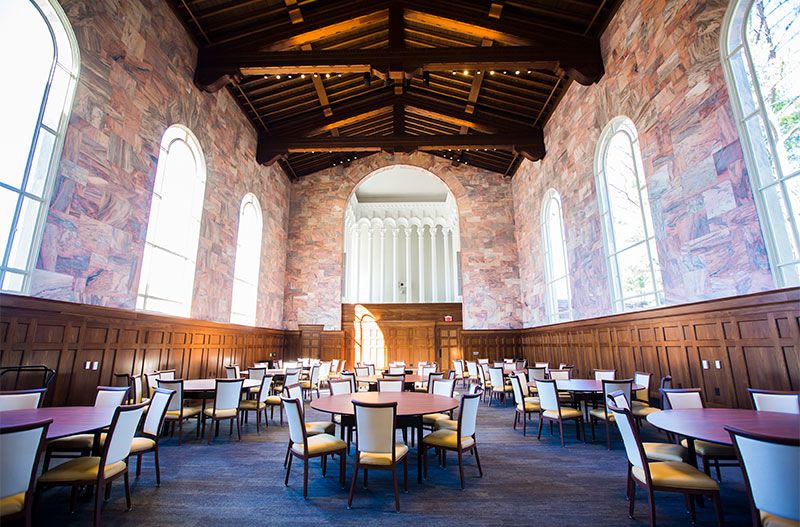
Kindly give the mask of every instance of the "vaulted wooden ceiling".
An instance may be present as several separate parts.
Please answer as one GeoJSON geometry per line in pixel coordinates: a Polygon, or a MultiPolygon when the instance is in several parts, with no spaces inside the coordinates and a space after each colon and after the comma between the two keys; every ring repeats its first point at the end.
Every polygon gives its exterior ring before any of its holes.
{"type": "Polygon", "coordinates": [[[604,73],[598,40],[621,0],[168,0],[200,48],[194,82],[200,88],[212,92],[227,86],[259,133],[258,160],[264,164],[279,163],[292,179],[380,151],[424,151],[460,163],[512,176],[523,158],[537,160],[546,154],[542,130],[572,80],[587,85],[598,81],[604,73]]]}

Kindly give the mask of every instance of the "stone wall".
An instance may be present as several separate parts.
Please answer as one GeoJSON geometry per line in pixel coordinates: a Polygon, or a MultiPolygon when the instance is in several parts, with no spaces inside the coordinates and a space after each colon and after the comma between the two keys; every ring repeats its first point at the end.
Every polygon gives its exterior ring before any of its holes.
{"type": "Polygon", "coordinates": [[[449,161],[419,152],[414,154],[377,154],[355,161],[349,167],[339,166],[303,177],[292,185],[291,195],[285,303],[285,320],[287,328],[296,329],[298,324],[324,324],[327,329],[340,329],[344,214],[347,202],[356,185],[365,177],[378,169],[395,164],[413,165],[428,170],[445,182],[456,199],[460,222],[463,313],[464,327],[468,329],[516,328],[520,326],[519,279],[512,207],[511,184],[499,174],[466,166],[453,167],[449,161]]]}
{"type": "Polygon", "coordinates": [[[253,192],[262,204],[264,225],[257,325],[282,327],[289,195],[289,181],[277,167],[266,169],[255,162],[256,133],[227,91],[207,95],[193,86],[192,79],[197,49],[165,1],[61,0],[77,37],[81,56],[80,78],[36,269],[32,279],[31,295],[112,307],[134,309],[161,135],[172,124],[184,124],[198,137],[207,165],[207,183],[197,262],[192,318],[227,322],[229,318],[240,201],[247,192],[253,192]]]}
{"type": "Polygon", "coordinates": [[[587,88],[573,83],[544,130],[548,155],[539,163],[524,162],[513,180],[514,209],[522,291],[522,325],[542,325],[546,319],[544,311],[544,279],[540,220],[542,197],[551,186],[561,194],[575,318],[586,318],[611,312],[607,265],[605,261],[593,167],[598,137],[605,126],[614,116],[625,115],[633,120],[638,130],[667,302],[673,304],[761,291],[774,288],[764,244],[723,75],[719,50],[720,29],[728,2],[724,0],[690,0],[678,2],[659,0],[625,1],[601,39],[606,72],[600,83],[587,88]]]}

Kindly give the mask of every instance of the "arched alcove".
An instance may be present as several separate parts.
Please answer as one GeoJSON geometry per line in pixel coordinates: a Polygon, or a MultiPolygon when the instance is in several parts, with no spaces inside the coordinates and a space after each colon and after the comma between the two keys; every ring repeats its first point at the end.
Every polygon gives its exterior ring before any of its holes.
{"type": "Polygon", "coordinates": [[[408,165],[394,165],[376,170],[367,176],[356,186],[347,202],[344,224],[344,248],[343,303],[424,303],[461,301],[460,258],[460,240],[457,204],[452,192],[440,178],[425,169],[408,165]]]}

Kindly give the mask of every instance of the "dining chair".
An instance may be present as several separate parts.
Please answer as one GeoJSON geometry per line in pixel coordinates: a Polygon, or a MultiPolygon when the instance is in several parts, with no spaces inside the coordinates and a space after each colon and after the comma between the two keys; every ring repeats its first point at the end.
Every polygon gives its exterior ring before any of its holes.
{"type": "Polygon", "coordinates": [[[487,393],[490,397],[490,403],[491,401],[491,395],[492,385],[491,381],[487,379],[488,373],[488,364],[478,364],[478,383],[482,390],[483,398],[485,400],[487,393]]]}
{"type": "Polygon", "coordinates": [[[649,391],[652,378],[652,373],[636,371],[635,370],[633,380],[634,384],[644,387],[642,389],[634,391],[632,395],[631,407],[642,406],[651,406],[649,391]]]}
{"type": "MultiPolygon", "coordinates": [[[[340,375],[341,379],[347,380],[351,383],[352,391],[354,392],[359,391],[359,387],[356,378],[356,374],[352,372],[343,371],[340,375]]],[[[368,389],[368,384],[367,387],[368,389]]]]}
{"type": "MultiPolygon", "coordinates": [[[[43,464],[44,470],[48,470],[51,458],[71,458],[90,455],[94,447],[95,434],[77,434],[50,441],[47,445],[43,464]]],[[[98,386],[95,400],[94,407],[99,408],[112,408],[119,407],[123,402],[129,390],[127,386],[120,387],[98,386]]]]}
{"type": "Polygon", "coordinates": [[[555,380],[567,380],[571,379],[571,370],[567,369],[563,370],[559,369],[560,370],[551,369],[548,373],[550,379],[555,380]]]}
{"type": "Polygon", "coordinates": [[[489,402],[490,407],[495,396],[503,402],[505,403],[507,394],[510,394],[513,390],[510,385],[505,384],[504,373],[502,367],[493,367],[489,369],[489,373],[491,385],[491,390],[489,402]]]}
{"type": "Polygon", "coordinates": [[[126,499],[127,510],[131,510],[131,499],[129,481],[128,459],[135,434],[148,403],[141,403],[137,405],[117,406],[104,444],[100,456],[87,456],[73,459],[44,472],[38,479],[36,491],[38,498],[44,490],[57,486],[72,486],[70,509],[73,510],[79,486],[95,486],[94,526],[99,527],[103,497],[109,499],[113,480],[123,476],[126,499]]]}
{"type": "MultiPolygon", "coordinates": [[[[688,452],[686,448],[673,442],[666,443],[656,442],[641,442],[648,460],[657,461],[666,461],[685,462],[688,458],[688,452]]],[[[620,390],[608,394],[606,404],[610,403],[615,406],[622,409],[631,409],[626,395],[624,391],[620,390]]]]}
{"type": "Polygon", "coordinates": [[[383,378],[377,380],[377,386],[378,392],[402,392],[404,388],[404,376],[401,376],[401,378],[383,378]]]}
{"type": "MultiPolygon", "coordinates": [[[[376,375],[376,368],[375,364],[371,363],[367,363],[369,364],[363,364],[363,366],[367,367],[368,371],[368,375],[376,375]]],[[[400,365],[404,368],[405,368],[405,364],[403,363],[400,365]]]]}
{"type": "Polygon", "coordinates": [[[283,369],[289,370],[293,370],[298,368],[300,364],[296,361],[287,361],[283,363],[283,369]]]}
{"type": "Polygon", "coordinates": [[[284,382],[283,386],[285,387],[290,385],[299,384],[300,380],[301,370],[296,368],[292,369],[286,369],[285,372],[284,382]]]}
{"type": "Polygon", "coordinates": [[[489,363],[489,359],[485,359],[485,358],[483,359],[477,359],[477,363],[480,364],[484,364],[488,365],[489,363]]]}
{"type": "Polygon", "coordinates": [[[147,383],[147,390],[148,398],[152,397],[154,391],[158,386],[159,372],[153,372],[151,373],[143,373],[144,377],[147,383]]]}
{"type": "Polygon", "coordinates": [[[576,436],[579,440],[582,435],[585,443],[585,431],[583,430],[583,417],[582,412],[578,409],[561,405],[556,384],[556,380],[549,379],[537,381],[540,405],[542,411],[540,416],[538,428],[537,439],[541,439],[542,426],[545,418],[551,422],[558,422],[562,448],[565,447],[563,425],[564,421],[569,420],[576,420],[576,436]]]}
{"type": "Polygon", "coordinates": [[[226,379],[237,379],[241,377],[240,371],[240,367],[237,365],[230,365],[225,367],[226,379]]]}
{"type": "Polygon", "coordinates": [[[549,372],[549,362],[534,362],[534,367],[539,368],[544,368],[546,372],[549,372]]]}
{"type": "MultiPolygon", "coordinates": [[[[340,428],[340,438],[346,441],[349,453],[352,436],[353,428],[355,424],[354,417],[350,415],[340,415],[336,414],[332,416],[334,424],[338,424],[340,428]]],[[[349,379],[330,379],[329,384],[330,392],[332,396],[341,395],[346,395],[354,393],[354,383],[349,379]]]]}
{"type": "Polygon", "coordinates": [[[184,381],[181,379],[167,380],[157,379],[158,388],[174,392],[174,396],[170,400],[168,404],[165,416],[165,420],[169,425],[173,436],[176,423],[178,427],[178,444],[182,445],[183,423],[192,418],[196,418],[196,435],[199,439],[201,428],[201,407],[186,405],[184,399],[184,381]]]}
{"type": "Polygon", "coordinates": [[[534,398],[526,397],[523,388],[524,377],[520,374],[523,372],[518,372],[518,374],[511,377],[511,382],[515,405],[515,414],[513,428],[515,431],[520,418],[522,418],[523,436],[527,435],[527,422],[529,415],[538,414],[542,411],[538,397],[534,402],[534,398]]]}
{"type": "Polygon", "coordinates": [[[455,378],[457,381],[461,381],[462,385],[466,386],[466,383],[470,376],[468,372],[465,369],[465,364],[463,360],[455,359],[453,362],[455,374],[455,378]]]}
{"type": "MultiPolygon", "coordinates": [[[[589,416],[592,435],[592,440],[596,440],[595,429],[596,421],[603,421],[605,426],[607,449],[611,451],[611,424],[615,419],[614,415],[609,413],[608,409],[608,405],[605,404],[600,407],[589,410],[589,416]]],[[[622,391],[626,401],[630,401],[632,389],[633,379],[607,380],[603,379],[602,384],[603,401],[607,401],[609,395],[613,392],[622,391]]]]}
{"type": "Polygon", "coordinates": [[[766,411],[793,414],[800,414],[800,392],[778,391],[755,389],[750,388],[749,391],[753,408],[758,411],[766,411]]]}
{"type": "Polygon", "coordinates": [[[444,379],[444,372],[431,371],[425,368],[427,381],[424,381],[419,383],[415,383],[415,391],[422,393],[431,393],[432,381],[444,379]]]}
{"type": "Polygon", "coordinates": [[[672,388],[672,379],[671,375],[665,375],[660,379],[659,386],[659,396],[661,408],[663,410],[670,409],[669,404],[666,398],[665,390],[672,388]]]}
{"type": "MultiPolygon", "coordinates": [[[[536,381],[540,379],[546,379],[547,377],[546,369],[542,367],[528,367],[527,370],[527,376],[530,381],[536,381]]],[[[537,390],[535,387],[530,389],[535,392],[537,390]]]]}
{"type": "Polygon", "coordinates": [[[472,382],[479,382],[478,375],[478,363],[473,361],[464,361],[467,369],[466,379],[472,382]]]}
{"type": "Polygon", "coordinates": [[[310,401],[313,397],[312,392],[316,391],[318,398],[320,397],[319,387],[320,371],[321,366],[315,365],[311,367],[309,378],[300,382],[304,397],[307,397],[310,401]]]}
{"type": "Polygon", "coordinates": [[[594,369],[593,371],[594,379],[598,381],[607,380],[615,380],[616,376],[616,369],[594,369]]]}
{"type": "Polygon", "coordinates": [[[364,469],[364,488],[368,486],[368,470],[391,470],[392,474],[395,502],[395,510],[399,513],[400,505],[396,468],[397,464],[402,462],[404,469],[404,490],[408,491],[408,447],[403,443],[396,443],[395,437],[397,402],[383,403],[368,403],[357,401],[353,401],[355,419],[358,432],[356,442],[356,452],[354,472],[348,500],[348,509],[352,506],[359,469],[364,469]]]}
{"type": "Polygon", "coordinates": [[[35,484],[38,465],[42,454],[46,435],[52,420],[48,419],[17,426],[0,426],[0,525],[21,520],[26,527],[32,526],[32,520],[35,484]]]}
{"type": "Polygon", "coordinates": [[[38,388],[34,389],[7,391],[0,391],[0,411],[27,409],[33,409],[41,407],[43,401],[48,388],[38,388]]]}
{"type": "Polygon", "coordinates": [[[742,469],[751,507],[753,527],[779,527],[800,525],[800,465],[800,440],[796,436],[790,439],[773,437],[768,434],[725,427],[730,435],[733,446],[742,469]]]}
{"type": "MultiPolygon", "coordinates": [[[[331,377],[331,371],[332,363],[329,361],[325,361],[320,363],[319,368],[318,387],[322,386],[326,386],[331,377]]],[[[318,395],[319,398],[319,392],[318,395]]]]}
{"type": "Polygon", "coordinates": [[[403,366],[393,366],[388,368],[388,373],[391,374],[396,375],[401,374],[405,374],[405,367],[403,366]]]}
{"type": "Polygon", "coordinates": [[[308,496],[309,459],[320,457],[323,476],[325,476],[327,468],[327,457],[332,454],[338,454],[340,459],[340,484],[344,489],[346,478],[346,455],[347,445],[344,441],[329,434],[309,435],[304,418],[303,403],[301,399],[290,397],[282,397],[282,402],[289,427],[289,442],[287,451],[288,459],[284,483],[287,487],[292,465],[292,460],[296,457],[303,461],[303,496],[305,500],[308,496]]]}
{"type": "Polygon", "coordinates": [[[208,444],[211,444],[212,438],[219,435],[219,422],[227,419],[230,423],[230,430],[229,434],[232,435],[234,422],[236,423],[238,439],[241,440],[241,428],[239,422],[239,409],[241,401],[241,396],[244,379],[239,378],[227,379],[215,379],[215,394],[213,406],[205,408],[202,415],[202,425],[203,433],[205,433],[206,421],[210,419],[211,423],[208,436],[208,444]]]}
{"type": "Polygon", "coordinates": [[[265,376],[260,379],[261,383],[258,390],[256,399],[249,399],[243,400],[239,403],[240,417],[245,417],[251,412],[255,412],[256,418],[257,434],[260,434],[261,414],[263,410],[265,424],[269,427],[269,419],[267,415],[267,408],[271,407],[274,412],[274,406],[281,406],[281,400],[279,396],[270,395],[273,376],[265,376]]]}
{"type": "Polygon", "coordinates": [[[709,496],[715,507],[719,527],[724,525],[723,514],[718,483],[709,476],[701,472],[687,463],[670,461],[648,461],[639,433],[630,410],[621,408],[609,403],[607,408],[612,412],[623,439],[627,457],[627,495],[629,503],[629,517],[633,519],[635,503],[636,485],[643,487],[648,494],[650,527],[656,527],[656,514],[654,498],[654,491],[677,492],[684,494],[693,525],[696,519],[696,514],[693,495],[709,496]]]}
{"type": "Polygon", "coordinates": [[[365,377],[369,376],[369,370],[370,369],[365,366],[358,366],[354,368],[355,374],[358,377],[365,377]]]}
{"type": "Polygon", "coordinates": [[[480,394],[462,394],[459,407],[459,412],[456,429],[438,429],[423,437],[422,445],[423,469],[423,476],[427,479],[428,471],[427,448],[433,447],[441,452],[440,463],[444,467],[446,452],[453,451],[457,453],[461,488],[463,490],[465,486],[463,454],[473,452],[480,477],[483,477],[477,448],[476,431],[476,423],[480,394]]]}
{"type": "MultiPolygon", "coordinates": [[[[721,466],[737,466],[739,463],[722,464],[721,461],[737,460],[733,447],[700,440],[694,440],[695,451],[702,462],[705,473],[710,476],[710,466],[715,465],[717,480],[721,482],[721,466]]],[[[701,409],[705,407],[701,388],[684,388],[680,389],[672,388],[663,391],[671,409],[677,410],[684,409],[701,409]]],[[[679,444],[688,448],[688,440],[683,438],[679,444]]]]}
{"type": "Polygon", "coordinates": [[[339,367],[340,359],[332,359],[330,363],[329,379],[330,378],[335,377],[338,377],[340,371],[339,367]]]}
{"type": "Polygon", "coordinates": [[[168,380],[174,380],[175,378],[175,371],[174,369],[170,369],[168,370],[160,370],[158,371],[159,377],[158,376],[159,379],[168,380]]]}
{"type": "MultiPolygon", "coordinates": [[[[252,367],[248,369],[248,378],[252,381],[261,381],[266,375],[267,367],[252,367]]],[[[260,384],[259,386],[251,387],[248,391],[249,394],[255,395],[259,393],[261,389],[260,384]]],[[[270,388],[272,387],[272,383],[270,383],[270,388]]]]}
{"type": "MultiPolygon", "coordinates": [[[[453,397],[456,381],[455,379],[445,379],[434,379],[430,381],[429,388],[431,394],[448,397],[453,397]]],[[[439,412],[439,413],[424,414],[422,417],[423,428],[426,429],[433,430],[437,421],[441,419],[452,419],[452,412],[448,413],[439,412]]]]}
{"type": "MultiPolygon", "coordinates": [[[[335,425],[333,421],[314,421],[312,422],[305,422],[306,431],[308,435],[327,434],[333,434],[335,429],[335,425]]],[[[302,389],[299,384],[295,384],[286,387],[285,392],[285,396],[289,398],[299,399],[302,403],[302,389]]]]}
{"type": "MultiPolygon", "coordinates": [[[[157,388],[151,400],[150,400],[140,436],[135,436],[132,440],[129,454],[137,456],[136,478],[141,475],[142,455],[153,451],[156,477],[156,485],[160,487],[160,468],[158,447],[162,429],[169,404],[171,400],[175,395],[175,391],[157,388]]],[[[108,436],[101,436],[101,442],[104,444],[108,436]]]]}

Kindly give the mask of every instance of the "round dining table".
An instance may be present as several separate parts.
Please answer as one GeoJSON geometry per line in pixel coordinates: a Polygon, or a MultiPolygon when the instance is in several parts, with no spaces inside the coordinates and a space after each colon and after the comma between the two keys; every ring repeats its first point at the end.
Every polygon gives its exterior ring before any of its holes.
{"type": "MultiPolygon", "coordinates": [[[[384,375],[376,374],[377,375],[357,376],[356,378],[357,382],[362,383],[369,384],[371,390],[377,390],[377,380],[385,379],[384,375]]],[[[404,378],[404,383],[407,388],[417,382],[427,382],[429,378],[414,374],[406,374],[404,378]]]]}
{"type": "MultiPolygon", "coordinates": [[[[603,385],[601,380],[587,379],[560,379],[556,381],[556,386],[559,391],[573,392],[576,393],[603,393],[603,385]]],[[[645,387],[634,383],[631,388],[632,391],[636,391],[644,389],[645,387]]],[[[531,381],[527,384],[532,388],[536,386],[535,381],[531,381]]]]}
{"type": "MultiPolygon", "coordinates": [[[[183,390],[187,396],[191,394],[192,397],[196,397],[200,395],[208,395],[204,398],[212,398],[216,388],[216,379],[210,378],[208,379],[194,379],[184,380],[183,385],[183,390]]],[[[243,382],[242,390],[260,386],[262,381],[258,380],[244,379],[243,382]]]]}
{"type": "Polygon", "coordinates": [[[11,410],[0,412],[0,423],[3,427],[16,426],[52,419],[45,439],[49,441],[68,436],[87,433],[98,433],[103,429],[110,426],[116,408],[87,406],[70,406],[68,407],[50,407],[30,409],[11,410]]]}
{"type": "Polygon", "coordinates": [[[666,410],[648,415],[646,420],[657,428],[686,438],[690,462],[696,466],[694,440],[700,440],[725,445],[732,445],[730,436],[724,427],[728,426],[751,432],[756,432],[784,439],[800,439],[800,415],[742,409],[720,408],[695,409],[666,410]]]}
{"type": "Polygon", "coordinates": [[[310,404],[312,408],[322,412],[345,416],[353,416],[355,413],[353,401],[372,403],[378,403],[397,402],[397,417],[415,418],[416,422],[415,427],[417,431],[417,461],[418,483],[422,482],[422,464],[421,449],[423,430],[422,416],[427,414],[447,412],[456,408],[460,404],[457,399],[450,397],[417,392],[359,392],[350,394],[343,394],[315,399],[310,404]]]}

